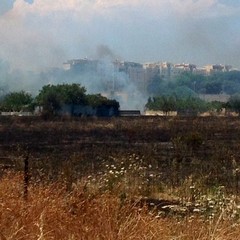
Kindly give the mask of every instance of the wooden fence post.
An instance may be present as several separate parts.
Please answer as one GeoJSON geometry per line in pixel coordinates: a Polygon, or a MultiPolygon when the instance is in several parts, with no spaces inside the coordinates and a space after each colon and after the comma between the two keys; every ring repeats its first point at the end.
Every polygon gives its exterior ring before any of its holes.
{"type": "Polygon", "coordinates": [[[27,154],[25,158],[24,159],[24,200],[27,200],[28,196],[28,192],[29,178],[29,152],[27,152],[27,154]]]}

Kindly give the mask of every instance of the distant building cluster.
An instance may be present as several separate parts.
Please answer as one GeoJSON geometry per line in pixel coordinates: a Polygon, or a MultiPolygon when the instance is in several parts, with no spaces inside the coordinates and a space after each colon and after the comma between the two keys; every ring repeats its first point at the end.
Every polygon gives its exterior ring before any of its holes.
{"type": "MultiPolygon", "coordinates": [[[[125,73],[133,83],[135,83],[141,91],[145,91],[150,81],[154,80],[154,77],[158,77],[165,81],[174,79],[178,76],[185,72],[190,72],[194,74],[200,74],[206,76],[219,72],[226,72],[234,70],[230,65],[215,64],[211,65],[207,65],[203,67],[198,67],[194,64],[186,63],[175,64],[168,62],[142,63],[144,64],[133,62],[115,60],[110,63],[113,66],[111,68],[113,78],[116,73],[125,73]]],[[[77,59],[69,60],[63,64],[64,70],[74,70],[82,72],[91,71],[95,72],[100,76],[104,77],[105,71],[104,72],[105,65],[109,63],[102,62],[99,60],[93,60],[85,58],[83,59],[77,59]]]]}

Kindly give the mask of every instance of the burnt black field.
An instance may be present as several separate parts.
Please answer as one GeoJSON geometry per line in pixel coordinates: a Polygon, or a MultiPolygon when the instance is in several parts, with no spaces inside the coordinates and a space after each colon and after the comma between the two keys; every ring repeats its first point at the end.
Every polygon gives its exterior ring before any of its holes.
{"type": "Polygon", "coordinates": [[[31,179],[46,180],[60,179],[67,169],[71,176],[71,181],[75,181],[86,177],[103,173],[108,165],[125,166],[133,164],[144,167],[146,176],[153,173],[162,184],[173,186],[179,186],[190,177],[194,179],[203,179],[204,185],[212,187],[222,185],[226,186],[229,192],[238,191],[239,177],[235,171],[240,163],[240,119],[232,117],[133,117],[111,118],[67,118],[55,119],[46,121],[38,117],[0,117],[0,161],[2,175],[7,168],[16,171],[23,171],[24,159],[28,156],[31,175],[31,179]]]}

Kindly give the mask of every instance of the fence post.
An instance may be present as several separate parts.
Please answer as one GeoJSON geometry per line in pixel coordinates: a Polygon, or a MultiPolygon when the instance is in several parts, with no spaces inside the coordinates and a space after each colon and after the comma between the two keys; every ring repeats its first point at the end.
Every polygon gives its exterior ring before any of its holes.
{"type": "Polygon", "coordinates": [[[29,153],[27,150],[27,154],[25,158],[24,159],[24,200],[27,200],[28,196],[28,192],[29,178],[29,153]]]}

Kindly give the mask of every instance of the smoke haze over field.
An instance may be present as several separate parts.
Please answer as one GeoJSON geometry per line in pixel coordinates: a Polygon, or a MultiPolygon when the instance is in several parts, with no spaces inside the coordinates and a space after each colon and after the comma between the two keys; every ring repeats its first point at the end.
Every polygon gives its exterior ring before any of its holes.
{"type": "Polygon", "coordinates": [[[152,0],[145,1],[141,0],[70,0],[56,0],[52,1],[46,0],[1,0],[0,7],[0,58],[10,63],[12,67],[29,69],[33,70],[45,67],[59,66],[64,61],[68,59],[94,55],[96,47],[102,45],[107,46],[123,58],[134,61],[140,62],[162,60],[168,60],[174,62],[191,62],[201,65],[212,63],[227,63],[237,67],[240,66],[239,54],[240,44],[239,38],[240,32],[239,24],[240,2],[236,0],[152,0]]]}
{"type": "Polygon", "coordinates": [[[0,81],[1,85],[8,83],[10,89],[16,89],[26,86],[30,89],[36,89],[47,82],[41,75],[29,71],[38,71],[52,67],[61,67],[62,63],[69,59],[85,57],[94,58],[100,57],[110,59],[119,58],[139,62],[154,61],[189,62],[194,63],[200,66],[212,63],[230,64],[240,69],[240,30],[239,26],[240,2],[236,0],[122,0],[56,0],[52,1],[46,0],[0,0],[0,42],[1,76],[0,81]],[[4,66],[8,65],[7,71],[4,66]]]}

